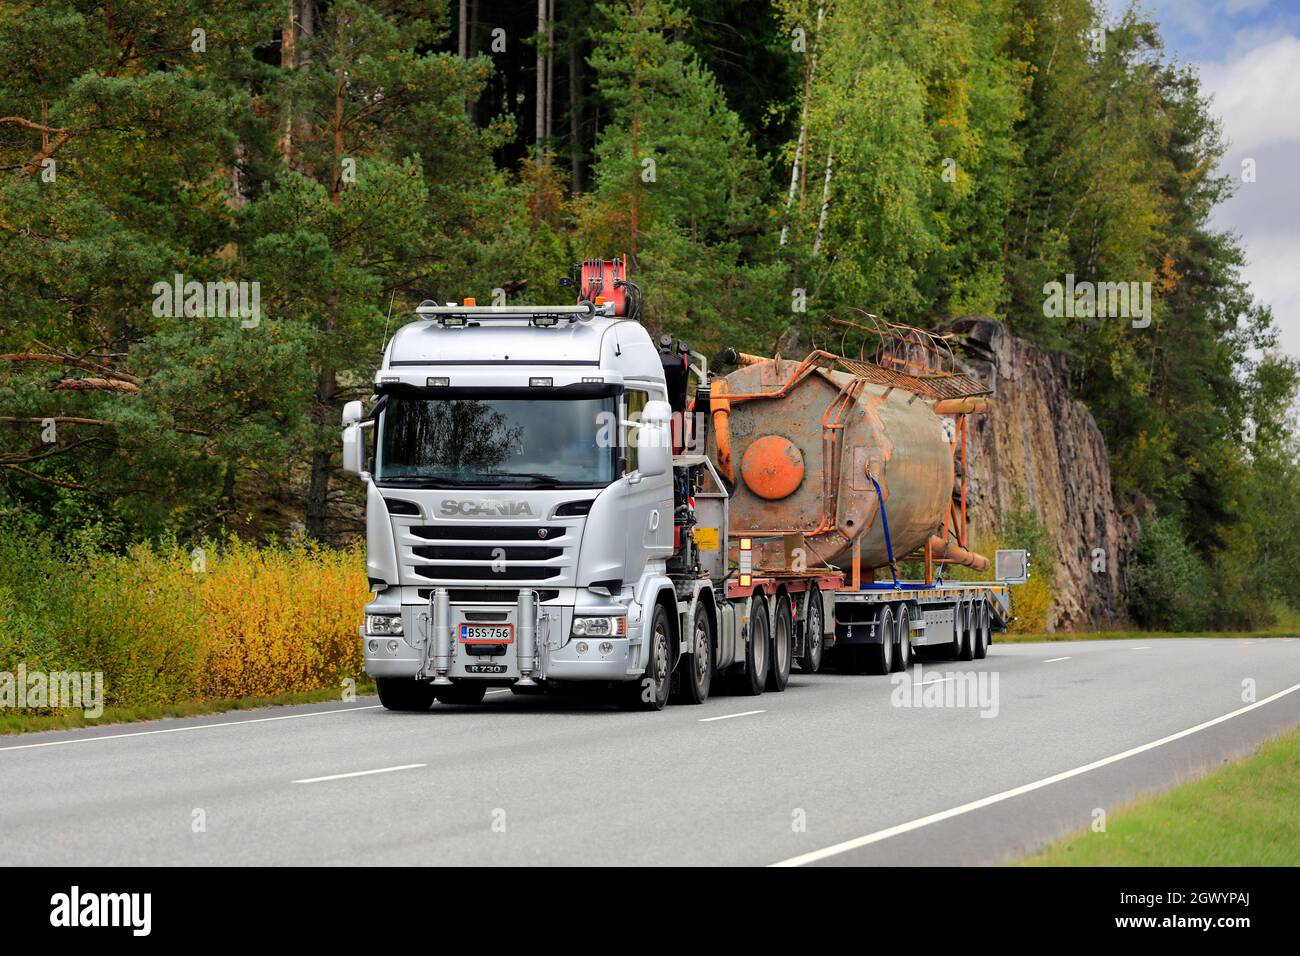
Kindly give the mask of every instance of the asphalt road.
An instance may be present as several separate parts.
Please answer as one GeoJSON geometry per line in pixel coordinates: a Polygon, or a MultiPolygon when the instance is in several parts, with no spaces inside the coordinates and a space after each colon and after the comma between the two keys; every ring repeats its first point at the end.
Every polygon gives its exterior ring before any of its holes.
{"type": "Polygon", "coordinates": [[[658,714],[620,712],[596,701],[491,695],[474,707],[435,706],[428,714],[389,714],[373,700],[0,738],[0,839],[7,864],[111,865],[116,864],[977,864],[1012,859],[1093,822],[1093,815],[1243,754],[1263,738],[1300,723],[1300,640],[1157,640],[994,645],[985,662],[924,664],[902,689],[885,677],[794,673],[787,692],[750,698],[717,695],[702,707],[672,706],[658,714]],[[912,704],[982,682],[988,697],[972,706],[899,706],[904,693],[912,704]]]}

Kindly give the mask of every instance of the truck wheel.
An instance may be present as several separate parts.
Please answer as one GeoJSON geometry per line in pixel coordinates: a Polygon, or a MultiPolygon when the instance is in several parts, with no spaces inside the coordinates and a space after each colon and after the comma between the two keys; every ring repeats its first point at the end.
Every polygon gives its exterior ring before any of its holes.
{"type": "Polygon", "coordinates": [[[690,653],[684,655],[676,670],[675,678],[679,701],[689,704],[701,704],[709,697],[714,666],[713,625],[708,606],[700,601],[696,607],[693,620],[690,653]]]}
{"type": "Polygon", "coordinates": [[[486,685],[478,681],[471,682],[456,682],[449,686],[433,687],[434,695],[440,703],[452,705],[468,705],[480,703],[483,699],[486,692],[486,685]]]}
{"type": "Polygon", "coordinates": [[[804,652],[798,659],[800,670],[805,673],[816,673],[821,667],[824,651],[823,616],[821,596],[818,589],[811,588],[807,597],[808,605],[805,617],[804,652]]]}
{"type": "Polygon", "coordinates": [[[974,657],[974,633],[976,626],[975,616],[976,612],[974,604],[970,602],[966,602],[961,605],[960,626],[956,643],[955,657],[962,661],[971,661],[974,657]]]}
{"type": "Polygon", "coordinates": [[[383,706],[390,711],[416,712],[429,710],[434,700],[434,689],[430,684],[410,678],[381,678],[375,680],[379,698],[383,706]]]}
{"type": "Polygon", "coordinates": [[[989,614],[987,604],[981,601],[975,614],[975,626],[972,633],[973,655],[974,659],[985,659],[989,646],[989,614]]]}
{"type": "Polygon", "coordinates": [[[737,693],[746,696],[754,696],[761,695],[765,689],[769,664],[770,629],[765,600],[761,595],[755,594],[751,601],[752,608],[748,631],[748,639],[745,651],[745,672],[737,677],[737,693]]]}
{"type": "Polygon", "coordinates": [[[906,604],[901,604],[898,611],[895,630],[897,643],[892,664],[892,670],[896,672],[906,671],[911,665],[912,651],[910,633],[910,626],[912,618],[912,609],[906,604]]]}
{"type": "Polygon", "coordinates": [[[863,647],[867,672],[878,675],[890,673],[893,665],[895,640],[893,611],[889,605],[884,605],[878,610],[875,625],[875,633],[882,636],[880,643],[863,647]]]}
{"type": "Polygon", "coordinates": [[[774,692],[783,692],[788,684],[793,656],[793,619],[789,596],[782,594],[777,600],[775,606],[775,618],[771,627],[771,641],[770,666],[766,683],[766,690],[774,692]]]}
{"type": "Polygon", "coordinates": [[[671,686],[671,629],[668,616],[661,604],[656,604],[651,621],[649,647],[649,660],[642,678],[627,683],[618,689],[620,709],[633,710],[661,711],[667,703],[671,686]]]}

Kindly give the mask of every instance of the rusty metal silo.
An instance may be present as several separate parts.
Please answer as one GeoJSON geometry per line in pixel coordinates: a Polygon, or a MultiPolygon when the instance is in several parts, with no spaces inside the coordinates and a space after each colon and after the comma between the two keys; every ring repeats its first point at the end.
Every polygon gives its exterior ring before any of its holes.
{"type": "Polygon", "coordinates": [[[730,527],[754,535],[757,560],[766,565],[783,564],[780,536],[801,535],[809,561],[848,568],[856,544],[861,568],[883,567],[888,560],[881,500],[885,507],[894,556],[899,561],[933,543],[948,561],[983,569],[987,560],[966,550],[948,531],[955,486],[954,451],[957,445],[954,421],[941,412],[972,409],[969,382],[943,386],[871,364],[816,351],[800,362],[736,355],[742,366],[712,384],[708,452],[732,486],[730,527]]]}

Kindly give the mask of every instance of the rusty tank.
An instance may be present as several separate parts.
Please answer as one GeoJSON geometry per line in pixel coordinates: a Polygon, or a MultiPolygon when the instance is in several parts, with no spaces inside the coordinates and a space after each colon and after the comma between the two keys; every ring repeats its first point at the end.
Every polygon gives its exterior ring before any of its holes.
{"type": "Polygon", "coordinates": [[[856,557],[860,569],[880,568],[890,563],[880,505],[883,500],[894,557],[898,562],[929,548],[935,559],[985,570],[988,560],[964,548],[964,493],[959,474],[958,437],[964,438],[964,425],[952,417],[984,410],[975,383],[936,389],[935,382],[818,350],[800,362],[731,353],[740,368],[711,382],[708,453],[731,488],[730,527],[753,537],[756,563],[769,567],[787,564],[790,536],[798,536],[809,566],[822,563],[848,569],[856,557]]]}

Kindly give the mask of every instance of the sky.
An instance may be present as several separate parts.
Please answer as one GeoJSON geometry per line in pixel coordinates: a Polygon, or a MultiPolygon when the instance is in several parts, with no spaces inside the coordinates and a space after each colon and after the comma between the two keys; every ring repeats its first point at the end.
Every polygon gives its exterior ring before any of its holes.
{"type": "MultiPolygon", "coordinates": [[[[1239,235],[1248,260],[1244,273],[1257,299],[1272,307],[1283,350],[1300,358],[1300,0],[1139,0],[1139,7],[1159,22],[1168,55],[1179,62],[1197,67],[1204,91],[1213,96],[1213,109],[1221,119],[1228,146],[1220,168],[1238,179],[1235,195],[1217,209],[1211,224],[1239,235]],[[1254,160],[1255,182],[1243,182],[1243,161],[1254,160]]],[[[1106,0],[1112,18],[1128,7],[1127,0],[1106,0]]]]}

